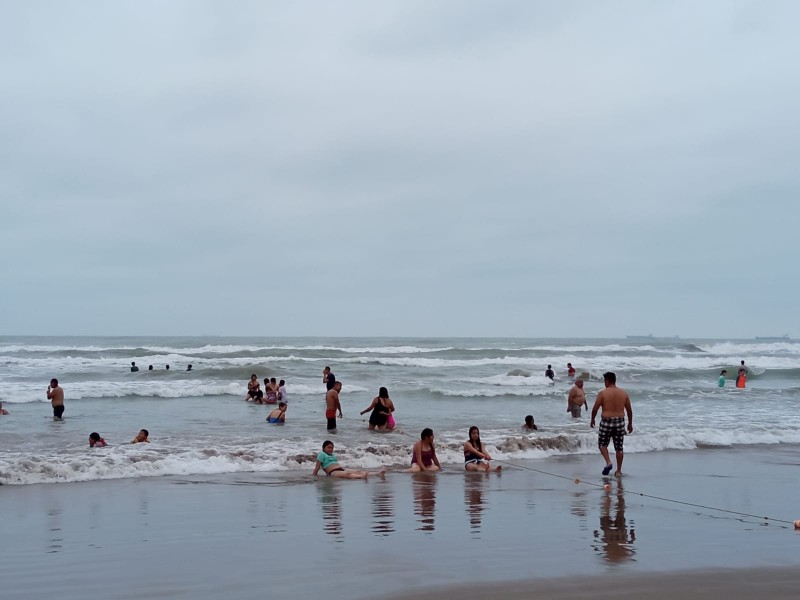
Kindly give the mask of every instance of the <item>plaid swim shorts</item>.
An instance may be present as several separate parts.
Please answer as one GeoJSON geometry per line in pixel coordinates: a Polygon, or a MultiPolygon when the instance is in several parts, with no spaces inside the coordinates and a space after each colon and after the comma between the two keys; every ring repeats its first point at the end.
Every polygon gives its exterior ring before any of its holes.
{"type": "Polygon", "coordinates": [[[625,417],[611,417],[609,418],[602,418],[599,425],[598,444],[599,447],[608,447],[610,441],[613,440],[614,448],[616,452],[622,452],[625,432],[625,417]]]}

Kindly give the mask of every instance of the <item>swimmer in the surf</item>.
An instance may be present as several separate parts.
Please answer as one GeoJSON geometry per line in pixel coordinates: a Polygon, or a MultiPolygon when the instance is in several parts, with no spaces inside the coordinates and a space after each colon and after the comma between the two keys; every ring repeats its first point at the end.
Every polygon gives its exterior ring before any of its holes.
{"type": "Polygon", "coordinates": [[[370,411],[373,411],[369,418],[369,430],[387,431],[389,422],[389,418],[394,410],[394,406],[386,387],[380,387],[378,396],[374,398],[369,406],[360,412],[361,416],[370,411]]]}
{"type": "Polygon", "coordinates": [[[354,479],[366,479],[372,474],[377,474],[382,477],[386,474],[384,469],[377,472],[364,471],[344,469],[338,462],[338,460],[334,454],[334,445],[332,441],[327,440],[323,442],[322,451],[317,455],[312,475],[316,476],[321,468],[328,476],[339,478],[354,479]]]}
{"type": "MultiPolygon", "coordinates": [[[[464,444],[463,451],[466,471],[482,471],[487,473],[492,469],[489,463],[491,457],[484,447],[480,439],[480,433],[478,426],[472,426],[469,430],[469,438],[464,444]]],[[[499,466],[494,469],[499,472],[502,468],[499,466]]]]}
{"type": "Polygon", "coordinates": [[[47,398],[51,401],[51,405],[53,409],[53,420],[63,420],[63,414],[65,409],[64,404],[64,393],[63,388],[60,387],[57,379],[53,378],[50,383],[50,385],[47,389],[47,398]]]}
{"type": "Polygon", "coordinates": [[[141,429],[137,435],[132,440],[131,444],[146,443],[150,443],[149,438],[149,433],[147,429],[141,429]]]}
{"type": "Polygon", "coordinates": [[[552,369],[552,365],[548,364],[545,373],[545,377],[549,378],[552,381],[554,381],[554,372],[552,369]]]}
{"type": "Polygon", "coordinates": [[[107,445],[106,441],[96,432],[92,432],[89,436],[89,447],[106,447],[107,445]]]}
{"type": "Polygon", "coordinates": [[[280,402],[277,408],[273,410],[267,415],[266,420],[269,423],[274,424],[278,424],[285,423],[287,404],[284,402],[280,402]]]}
{"type": "Polygon", "coordinates": [[[288,394],[285,387],[285,380],[281,379],[278,385],[278,391],[277,395],[279,402],[283,402],[288,404],[288,394]]]}
{"type": "Polygon", "coordinates": [[[323,376],[322,381],[326,386],[326,390],[331,390],[336,380],[335,375],[331,371],[330,367],[326,366],[323,370],[323,376]]]}
{"type": "Polygon", "coordinates": [[[567,412],[571,413],[573,418],[579,418],[581,415],[581,410],[584,406],[588,411],[588,405],[585,393],[583,389],[584,383],[582,379],[577,379],[570,390],[568,396],[568,401],[567,412]]]}
{"type": "Polygon", "coordinates": [[[260,384],[256,374],[252,374],[248,383],[248,390],[244,400],[249,401],[253,401],[257,403],[261,403],[263,398],[263,393],[260,388],[260,384]]]}
{"type": "Polygon", "coordinates": [[[576,372],[571,362],[567,362],[567,368],[568,376],[570,379],[574,379],[576,372]]]}
{"type": "Polygon", "coordinates": [[[723,387],[725,386],[726,377],[727,373],[727,370],[723,369],[720,374],[718,381],[718,387],[722,388],[723,387]]]}
{"type": "Polygon", "coordinates": [[[3,404],[0,400],[0,416],[8,415],[10,413],[5,409],[3,408],[3,404]]]}
{"type": "Polygon", "coordinates": [[[265,402],[271,404],[277,403],[278,388],[277,381],[275,377],[270,378],[268,384],[265,378],[265,402]]]}
{"type": "Polygon", "coordinates": [[[336,417],[338,412],[338,417],[343,418],[342,408],[340,403],[339,394],[342,388],[342,382],[336,381],[331,389],[328,390],[326,394],[326,408],[327,430],[330,431],[336,430],[337,426],[336,417]]]}
{"type": "Polygon", "coordinates": [[[534,417],[532,415],[528,415],[525,417],[525,421],[523,425],[523,428],[529,430],[538,430],[538,426],[536,425],[534,421],[534,417]]]}
{"type": "Polygon", "coordinates": [[[411,466],[409,472],[415,473],[420,472],[435,472],[442,469],[435,451],[434,442],[434,434],[431,428],[424,428],[421,433],[420,440],[414,443],[412,450],[411,466]]]}

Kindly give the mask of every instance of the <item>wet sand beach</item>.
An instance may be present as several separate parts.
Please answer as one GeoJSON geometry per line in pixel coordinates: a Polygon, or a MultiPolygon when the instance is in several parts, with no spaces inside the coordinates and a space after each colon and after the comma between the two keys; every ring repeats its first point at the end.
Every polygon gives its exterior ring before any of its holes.
{"type": "Polygon", "coordinates": [[[436,597],[529,597],[533,588],[539,597],[650,597],[754,597],[748,590],[756,589],[763,598],[787,598],[798,582],[800,536],[787,521],[798,518],[800,449],[778,445],[739,449],[712,449],[627,455],[623,479],[600,477],[600,456],[573,456],[505,465],[502,474],[465,474],[461,465],[449,465],[437,476],[390,472],[384,480],[344,481],[297,472],[193,477],[173,477],[0,487],[3,551],[0,570],[5,598],[23,599],[56,595],[63,600],[97,595],[112,598],[338,598],[408,597],[436,590],[436,597]],[[748,516],[656,499],[651,495],[755,516],[748,516]]]}

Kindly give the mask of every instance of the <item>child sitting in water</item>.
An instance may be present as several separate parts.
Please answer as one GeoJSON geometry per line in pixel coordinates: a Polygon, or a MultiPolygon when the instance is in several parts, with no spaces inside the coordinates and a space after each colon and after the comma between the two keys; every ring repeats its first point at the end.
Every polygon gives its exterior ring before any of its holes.
{"type": "Polygon", "coordinates": [[[106,441],[96,432],[92,432],[89,436],[89,447],[106,447],[107,445],[106,441]]]}
{"type": "Polygon", "coordinates": [[[131,444],[144,443],[149,443],[149,432],[145,429],[141,429],[137,436],[132,440],[131,444]]]}
{"type": "Polygon", "coordinates": [[[527,415],[525,418],[525,422],[523,426],[524,429],[531,430],[538,430],[538,426],[534,423],[534,417],[531,415],[527,415]]]}
{"type": "Polygon", "coordinates": [[[267,416],[266,419],[267,422],[273,424],[280,424],[285,423],[287,404],[284,402],[280,402],[277,409],[272,410],[267,416]]]}
{"type": "MultiPolygon", "coordinates": [[[[317,455],[313,472],[316,477],[321,468],[328,476],[337,478],[356,479],[366,479],[373,473],[369,471],[346,470],[340,466],[336,457],[333,453],[334,449],[334,444],[329,439],[323,442],[322,451],[317,455]]],[[[382,477],[385,475],[385,470],[381,469],[377,474],[382,477]]]]}

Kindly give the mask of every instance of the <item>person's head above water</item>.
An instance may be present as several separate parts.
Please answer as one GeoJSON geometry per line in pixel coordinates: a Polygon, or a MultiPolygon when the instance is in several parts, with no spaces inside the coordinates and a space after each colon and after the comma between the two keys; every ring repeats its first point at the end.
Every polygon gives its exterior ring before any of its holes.
{"type": "Polygon", "coordinates": [[[526,425],[529,426],[533,425],[534,423],[534,417],[531,415],[527,415],[524,420],[526,425]]]}
{"type": "Polygon", "coordinates": [[[615,385],[616,381],[616,376],[614,372],[609,371],[603,374],[604,381],[606,385],[615,385]]]}
{"type": "Polygon", "coordinates": [[[722,376],[726,375],[727,374],[727,370],[723,369],[720,374],[722,376]]]}

